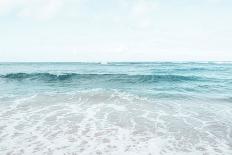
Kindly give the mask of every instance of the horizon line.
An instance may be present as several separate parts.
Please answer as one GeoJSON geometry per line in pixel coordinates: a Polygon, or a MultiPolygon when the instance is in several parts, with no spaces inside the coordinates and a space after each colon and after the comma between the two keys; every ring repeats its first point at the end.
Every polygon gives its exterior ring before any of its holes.
{"type": "Polygon", "coordinates": [[[203,63],[207,63],[214,62],[221,63],[219,62],[225,63],[232,62],[232,60],[207,60],[209,61],[203,60],[161,60],[157,61],[159,60],[145,61],[138,60],[134,61],[0,61],[0,63],[157,63],[161,62],[163,63],[168,62],[185,63],[192,62],[203,63]]]}

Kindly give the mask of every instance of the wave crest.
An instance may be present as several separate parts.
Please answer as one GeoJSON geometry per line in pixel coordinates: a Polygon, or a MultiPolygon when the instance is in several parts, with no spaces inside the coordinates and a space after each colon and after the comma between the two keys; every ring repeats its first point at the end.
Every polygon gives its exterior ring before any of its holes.
{"type": "Polygon", "coordinates": [[[24,79],[33,80],[53,81],[78,80],[95,80],[100,79],[98,80],[116,81],[132,83],[144,83],[160,82],[164,81],[169,82],[193,81],[198,81],[203,79],[201,77],[193,76],[172,75],[166,74],[168,75],[138,75],[118,74],[84,74],[70,73],[66,73],[58,75],[59,74],[43,73],[9,73],[11,74],[1,75],[0,77],[2,78],[16,80],[26,80],[24,79]]]}

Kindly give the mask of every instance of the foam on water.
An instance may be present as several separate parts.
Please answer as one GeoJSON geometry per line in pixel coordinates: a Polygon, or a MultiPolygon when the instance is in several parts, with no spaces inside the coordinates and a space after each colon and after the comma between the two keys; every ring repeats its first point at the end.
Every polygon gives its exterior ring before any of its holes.
{"type": "Polygon", "coordinates": [[[57,155],[62,154],[111,154],[115,155],[122,154],[145,155],[149,154],[156,155],[171,155],[175,154],[192,155],[215,155],[223,154],[227,155],[232,154],[232,105],[227,103],[221,103],[193,102],[189,103],[177,102],[164,102],[149,98],[141,97],[124,92],[113,90],[109,91],[98,89],[67,93],[42,93],[25,98],[13,98],[5,100],[1,97],[0,109],[0,154],[53,154],[57,155]]]}
{"type": "Polygon", "coordinates": [[[116,155],[120,154],[145,155],[149,154],[156,155],[232,155],[232,149],[232,70],[232,64],[227,62],[158,62],[142,63],[138,62],[124,63],[110,63],[106,65],[98,63],[0,63],[0,154],[18,155],[45,154],[51,155],[92,154],[111,154],[116,155]]]}

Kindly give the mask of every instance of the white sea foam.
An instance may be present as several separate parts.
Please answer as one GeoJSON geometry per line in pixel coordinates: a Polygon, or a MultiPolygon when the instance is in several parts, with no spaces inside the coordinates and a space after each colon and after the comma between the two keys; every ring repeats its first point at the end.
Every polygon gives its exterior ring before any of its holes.
{"type": "Polygon", "coordinates": [[[116,155],[120,154],[137,155],[145,155],[149,154],[156,155],[171,155],[175,154],[186,155],[207,155],[232,154],[232,106],[227,104],[189,103],[164,103],[133,95],[116,91],[93,90],[74,93],[64,94],[40,94],[30,97],[17,99],[8,104],[1,103],[0,122],[0,154],[24,154],[28,155],[35,154],[53,154],[57,155],[70,154],[81,154],[85,155],[92,154],[109,154],[116,155]]]}

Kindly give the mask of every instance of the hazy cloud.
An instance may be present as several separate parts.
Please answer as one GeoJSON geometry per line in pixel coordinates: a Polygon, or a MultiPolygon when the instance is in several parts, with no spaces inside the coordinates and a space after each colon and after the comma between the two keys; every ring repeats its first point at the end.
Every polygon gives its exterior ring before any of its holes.
{"type": "Polygon", "coordinates": [[[147,60],[160,60],[171,59],[175,60],[198,59],[225,60],[232,59],[232,47],[231,43],[232,37],[232,21],[230,20],[232,15],[232,2],[229,0],[187,0],[182,1],[176,0],[95,0],[97,1],[89,0],[0,0],[0,60],[22,60],[26,59],[30,60],[51,59],[55,57],[74,61],[83,60],[147,60]],[[50,22],[40,22],[44,20],[50,22]]]}

